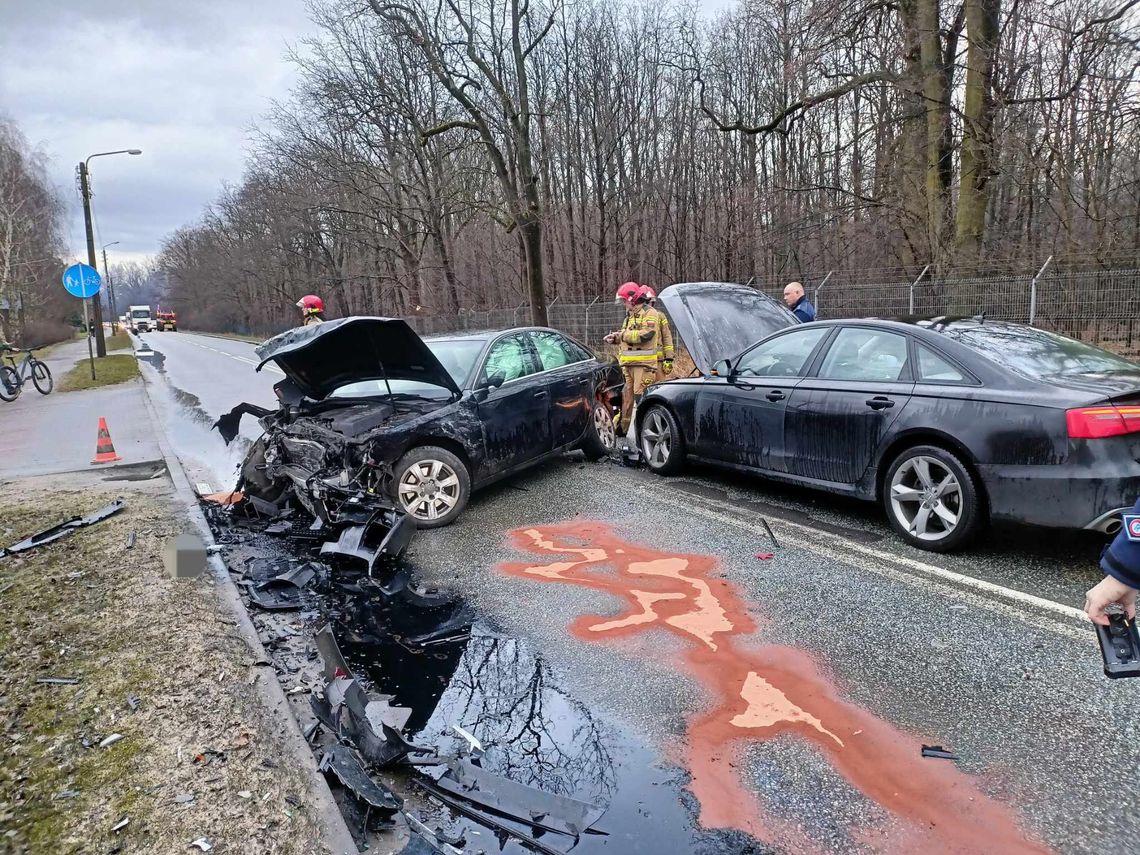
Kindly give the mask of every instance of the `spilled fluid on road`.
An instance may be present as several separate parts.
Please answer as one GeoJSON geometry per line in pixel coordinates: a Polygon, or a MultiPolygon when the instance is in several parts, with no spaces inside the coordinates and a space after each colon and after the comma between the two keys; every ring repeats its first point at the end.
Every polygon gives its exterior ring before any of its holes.
{"type": "Polygon", "coordinates": [[[689,718],[683,755],[678,759],[691,775],[689,789],[699,802],[699,820],[705,828],[734,828],[796,852],[813,852],[821,848],[795,824],[775,814],[742,780],[736,768],[749,745],[783,736],[806,741],[822,754],[847,782],[898,820],[849,830],[851,839],[880,852],[1047,852],[1025,835],[1010,810],[992,799],[952,762],[921,758],[921,740],[840,697],[811,655],[785,646],[748,646],[744,640],[758,629],[735,585],[713,576],[718,564],[711,556],[670,554],[622,539],[605,523],[577,522],[516,530],[510,539],[519,550],[541,556],[542,560],[501,564],[501,572],[531,581],[579,585],[609,594],[625,602],[625,609],[615,616],[581,615],[569,626],[573,635],[592,643],[649,632],[668,632],[682,643],[679,666],[704,686],[714,700],[711,708],[689,718]]]}

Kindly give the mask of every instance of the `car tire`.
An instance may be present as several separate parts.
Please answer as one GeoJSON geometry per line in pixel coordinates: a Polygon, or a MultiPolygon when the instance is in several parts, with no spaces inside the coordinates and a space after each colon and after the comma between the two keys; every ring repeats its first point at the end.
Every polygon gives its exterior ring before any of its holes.
{"type": "Polygon", "coordinates": [[[275,481],[269,478],[265,471],[266,462],[265,458],[266,438],[264,434],[253,443],[241,466],[241,489],[250,495],[270,503],[278,503],[285,491],[289,482],[275,481]]]}
{"type": "Polygon", "coordinates": [[[612,415],[610,410],[602,400],[594,399],[590,420],[586,430],[586,434],[579,446],[588,460],[595,461],[611,455],[616,448],[617,438],[612,415]]]}
{"type": "Polygon", "coordinates": [[[671,475],[680,472],[684,464],[684,441],[679,424],[671,411],[662,405],[651,405],[638,421],[638,437],[641,455],[650,470],[661,475],[671,475]]]}
{"type": "Polygon", "coordinates": [[[882,501],[891,527],[910,545],[923,550],[942,553],[955,551],[964,547],[974,540],[985,526],[987,515],[985,504],[976,479],[967,466],[954,454],[938,446],[922,445],[905,449],[891,461],[883,482],[882,501]]]}
{"type": "Polygon", "coordinates": [[[440,528],[452,524],[466,506],[471,492],[470,474],[465,464],[451,452],[438,446],[421,446],[408,451],[396,465],[393,491],[397,506],[414,519],[417,528],[424,529],[440,528]]]}

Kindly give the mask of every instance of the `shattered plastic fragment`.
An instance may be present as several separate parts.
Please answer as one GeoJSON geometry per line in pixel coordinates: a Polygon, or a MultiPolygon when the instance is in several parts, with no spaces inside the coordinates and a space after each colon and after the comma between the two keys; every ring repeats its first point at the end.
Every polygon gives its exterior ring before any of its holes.
{"type": "Polygon", "coordinates": [[[125,738],[121,733],[112,733],[101,741],[99,744],[99,748],[106,748],[125,738]]]}
{"type": "Polygon", "coordinates": [[[121,511],[126,506],[122,499],[118,499],[104,507],[84,517],[74,517],[59,524],[27,538],[4,549],[0,549],[0,558],[13,554],[20,553],[58,540],[68,535],[77,529],[97,523],[121,511]]]}
{"type": "Polygon", "coordinates": [[[190,842],[189,846],[198,848],[202,852],[210,852],[213,848],[213,846],[206,837],[201,837],[190,842]]]}
{"type": "Polygon", "coordinates": [[[940,759],[957,760],[957,756],[940,745],[929,746],[924,744],[921,749],[921,756],[940,759]]]}
{"type": "Polygon", "coordinates": [[[756,559],[768,561],[774,558],[774,553],[768,552],[760,552],[755,555],[756,559]]]}
{"type": "Polygon", "coordinates": [[[124,816],[112,827],[111,831],[115,834],[125,828],[129,824],[130,820],[129,816],[124,816]]]}
{"type": "Polygon", "coordinates": [[[321,759],[320,770],[331,774],[357,797],[371,806],[386,812],[393,813],[403,807],[403,801],[385,786],[373,780],[367,773],[357,755],[345,745],[335,744],[325,748],[321,759]]]}
{"type": "Polygon", "coordinates": [[[59,685],[75,685],[80,682],[80,678],[60,677],[45,677],[36,679],[36,684],[59,685]]]}
{"type": "Polygon", "coordinates": [[[245,500],[244,493],[236,491],[222,492],[214,493],[200,496],[201,500],[205,502],[216,504],[223,507],[232,507],[239,504],[245,500]]]}

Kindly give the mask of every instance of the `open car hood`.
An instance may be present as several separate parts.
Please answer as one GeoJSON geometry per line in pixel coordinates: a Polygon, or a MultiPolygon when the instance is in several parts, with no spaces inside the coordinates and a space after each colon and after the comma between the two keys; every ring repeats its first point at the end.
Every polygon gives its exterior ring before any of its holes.
{"type": "Polygon", "coordinates": [[[314,400],[321,400],[340,387],[350,383],[369,380],[395,379],[417,381],[445,388],[458,395],[460,391],[454,380],[419,336],[403,320],[378,317],[349,317],[289,330],[274,337],[256,348],[259,359],[258,370],[272,360],[304,395],[314,400]]]}
{"type": "Polygon", "coordinates": [[[781,303],[750,287],[727,283],[702,282],[671,285],[662,291],[659,297],[697,368],[703,375],[709,375],[712,367],[719,360],[733,358],[755,342],[779,330],[798,324],[798,319],[781,303]]]}

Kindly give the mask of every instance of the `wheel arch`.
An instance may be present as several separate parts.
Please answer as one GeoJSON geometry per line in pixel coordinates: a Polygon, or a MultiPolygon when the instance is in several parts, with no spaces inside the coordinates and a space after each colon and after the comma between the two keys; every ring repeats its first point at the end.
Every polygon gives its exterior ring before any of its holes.
{"type": "Polygon", "coordinates": [[[951,435],[935,429],[928,428],[910,430],[894,438],[883,450],[878,460],[875,489],[875,500],[882,503],[885,483],[890,466],[901,453],[909,448],[924,445],[939,447],[957,457],[967,469],[974,480],[977,493],[987,513],[990,505],[985,483],[981,476],[975,457],[961,441],[951,435]]]}
{"type": "Polygon", "coordinates": [[[467,468],[468,474],[474,483],[475,474],[470,455],[461,442],[447,436],[431,435],[423,435],[411,439],[400,452],[394,463],[396,463],[406,455],[416,449],[428,447],[438,447],[448,451],[456,456],[463,464],[467,468]]]}

